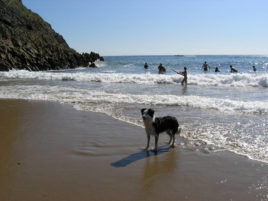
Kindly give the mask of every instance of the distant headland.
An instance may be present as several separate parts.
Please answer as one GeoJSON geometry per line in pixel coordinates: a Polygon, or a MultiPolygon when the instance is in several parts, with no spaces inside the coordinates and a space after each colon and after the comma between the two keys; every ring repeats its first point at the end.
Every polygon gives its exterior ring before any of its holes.
{"type": "Polygon", "coordinates": [[[99,54],[94,52],[81,54],[70,48],[62,36],[54,31],[49,23],[45,22],[39,15],[26,8],[23,4],[21,0],[0,0],[0,71],[7,71],[11,69],[25,69],[33,71],[63,69],[74,68],[79,66],[88,67],[96,67],[94,63],[97,60],[104,60],[99,54]]]}

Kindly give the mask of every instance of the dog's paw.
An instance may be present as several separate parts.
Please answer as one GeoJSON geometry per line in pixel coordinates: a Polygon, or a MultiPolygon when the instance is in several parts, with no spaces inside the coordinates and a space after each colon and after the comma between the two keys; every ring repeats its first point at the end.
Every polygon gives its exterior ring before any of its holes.
{"type": "Polygon", "coordinates": [[[155,148],[151,150],[152,152],[157,153],[158,151],[159,150],[155,148]]]}
{"type": "Polygon", "coordinates": [[[142,150],[147,152],[151,150],[149,149],[151,148],[147,147],[142,150]]]}
{"type": "Polygon", "coordinates": [[[172,145],[170,144],[173,142],[169,141],[165,143],[168,145],[172,145]]]}

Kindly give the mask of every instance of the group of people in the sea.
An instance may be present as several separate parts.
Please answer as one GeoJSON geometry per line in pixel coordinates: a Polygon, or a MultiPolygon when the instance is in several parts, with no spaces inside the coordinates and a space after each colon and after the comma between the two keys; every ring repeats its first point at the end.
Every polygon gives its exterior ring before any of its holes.
{"type": "MultiPolygon", "coordinates": [[[[202,67],[203,67],[204,72],[207,72],[210,67],[207,63],[206,61],[205,61],[202,67]]],[[[239,70],[235,69],[231,64],[230,67],[230,73],[237,73],[238,71],[239,70]]],[[[256,66],[252,66],[254,72],[256,72],[257,71],[256,66]]],[[[219,68],[217,67],[215,67],[215,72],[220,72],[219,68]]]]}
{"type": "MultiPolygon", "coordinates": [[[[202,67],[205,73],[206,72],[210,69],[210,67],[207,63],[206,61],[205,61],[202,67]]],[[[230,71],[231,73],[235,73],[239,71],[236,69],[231,65],[230,66],[230,71]]],[[[215,72],[221,72],[218,67],[215,67],[215,72]]]]}
{"type": "MultiPolygon", "coordinates": [[[[187,85],[187,68],[185,65],[184,69],[185,70],[181,72],[174,70],[176,69],[171,69],[178,74],[183,76],[184,77],[181,83],[183,86],[184,84],[187,85]]],[[[166,73],[166,69],[162,64],[161,62],[160,65],[158,67],[158,73],[160,74],[164,74],[166,73]]],[[[143,68],[147,70],[149,66],[148,65],[146,61],[143,68]]]]}
{"type": "MultiPolygon", "coordinates": [[[[176,69],[170,69],[172,70],[178,74],[183,76],[184,77],[181,83],[181,85],[187,85],[187,68],[185,65],[184,69],[185,70],[181,72],[174,70],[176,69]]],[[[166,73],[166,69],[162,64],[161,62],[158,67],[158,74],[164,74],[166,73]]],[[[203,64],[202,69],[203,67],[204,72],[207,72],[210,68],[210,67],[206,61],[203,64]]],[[[230,67],[230,73],[237,73],[238,71],[239,70],[235,69],[231,64],[230,67]]],[[[146,61],[143,68],[147,70],[149,67],[148,63],[146,61]]],[[[218,67],[215,67],[215,72],[218,73],[216,72],[221,72],[218,67]]],[[[252,67],[254,72],[258,71],[257,70],[255,66],[252,67]]]]}

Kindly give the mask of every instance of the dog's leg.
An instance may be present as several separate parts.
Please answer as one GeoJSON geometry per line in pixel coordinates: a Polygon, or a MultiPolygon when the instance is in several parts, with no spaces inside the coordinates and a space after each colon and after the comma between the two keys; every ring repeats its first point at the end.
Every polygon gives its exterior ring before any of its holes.
{"type": "Polygon", "coordinates": [[[170,145],[173,138],[172,139],[172,134],[169,130],[167,133],[168,134],[170,138],[168,144],[170,145]]]}
{"type": "Polygon", "coordinates": [[[178,127],[177,127],[171,131],[172,137],[172,142],[171,147],[174,148],[175,146],[175,135],[176,133],[180,133],[181,131],[180,127],[178,131],[178,127]]]}
{"type": "Polygon", "coordinates": [[[147,145],[145,149],[145,151],[148,151],[150,143],[150,136],[151,135],[147,134],[147,145]]]}
{"type": "Polygon", "coordinates": [[[178,131],[178,129],[174,129],[172,132],[172,142],[171,147],[174,148],[175,146],[175,135],[178,131]]]}
{"type": "Polygon", "coordinates": [[[153,151],[156,152],[157,152],[158,142],[159,135],[157,133],[155,136],[155,147],[153,151]]]}
{"type": "Polygon", "coordinates": [[[175,134],[173,134],[172,137],[172,142],[171,147],[174,148],[175,146],[175,134]]]}

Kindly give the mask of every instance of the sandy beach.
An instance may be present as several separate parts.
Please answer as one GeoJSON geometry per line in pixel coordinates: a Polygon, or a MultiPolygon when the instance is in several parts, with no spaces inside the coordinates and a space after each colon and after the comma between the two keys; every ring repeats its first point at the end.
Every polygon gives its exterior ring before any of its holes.
{"type": "Polygon", "coordinates": [[[144,129],[112,118],[103,114],[78,111],[69,106],[56,103],[18,100],[0,100],[0,201],[83,201],[87,200],[96,201],[127,201],[134,200],[147,201],[151,200],[160,201],[188,200],[193,201],[245,201],[268,200],[268,165],[225,151],[208,153],[185,148],[181,146],[179,137],[176,149],[169,149],[165,144],[166,140],[164,136],[160,136],[160,152],[156,155],[151,152],[147,153],[143,151],[146,141],[144,129]]]}

